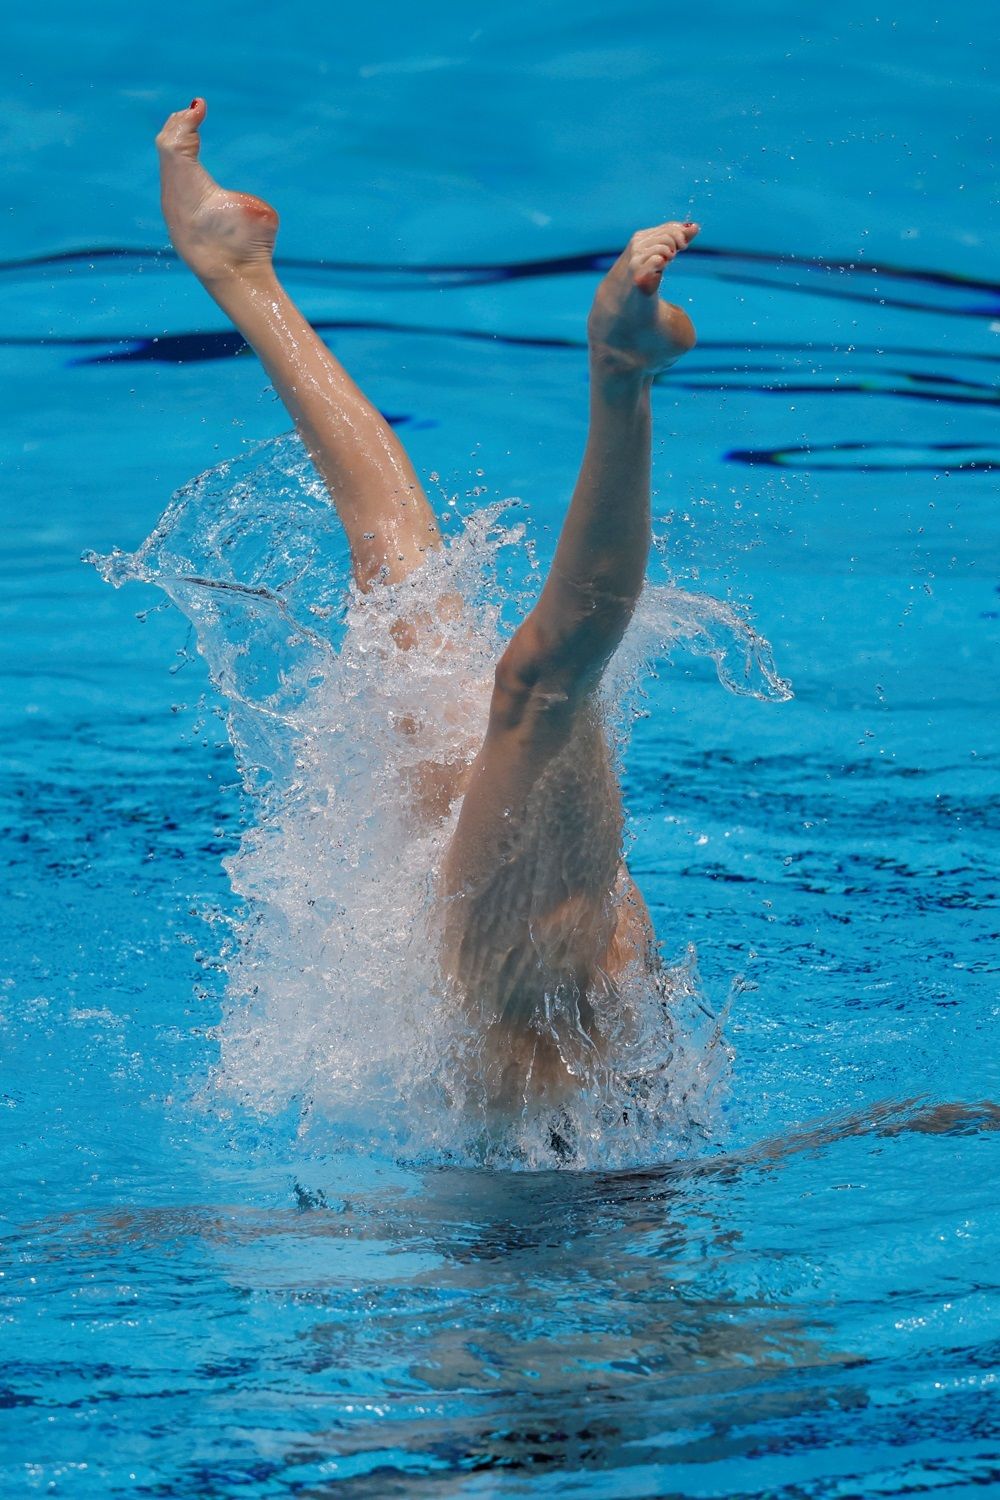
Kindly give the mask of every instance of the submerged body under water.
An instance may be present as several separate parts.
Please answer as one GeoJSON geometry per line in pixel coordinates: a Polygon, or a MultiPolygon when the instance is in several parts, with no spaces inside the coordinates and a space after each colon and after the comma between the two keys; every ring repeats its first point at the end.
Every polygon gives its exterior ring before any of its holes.
{"type": "MultiPolygon", "coordinates": [[[[764,641],[728,604],[661,585],[649,585],[607,677],[584,748],[575,742],[556,757],[504,845],[503,868],[443,900],[441,873],[457,818],[461,796],[419,814],[421,803],[447,779],[459,786],[482,742],[495,664],[510,626],[528,608],[539,570],[509,501],[470,515],[439,552],[402,583],[360,594],[350,585],[336,518],[297,438],[284,438],[209,472],[180,491],[139,551],[92,559],[115,586],[134,580],[156,583],[191,619],[214,682],[228,701],[228,727],[253,816],[227,872],[246,905],[228,963],[227,997],[210,1093],[265,1112],[296,1105],[304,1128],[384,1143],[387,1118],[395,1145],[411,1156],[529,1164],[613,1165],[660,1160],[713,1133],[712,1119],[729,1058],[720,1025],[700,994],[693,958],[669,968],[656,956],[627,965],[613,983],[602,972],[588,992],[553,985],[529,1018],[502,1016],[504,988],[469,933],[476,923],[533,930],[532,883],[570,857],[606,892],[608,947],[632,917],[614,778],[650,663],[681,647],[712,657],[726,689],[780,701],[791,695],[764,641]],[[463,953],[471,1002],[459,1002],[440,955],[448,946],[463,953]],[[396,644],[400,619],[436,621],[411,650],[396,644]],[[524,1087],[547,1057],[558,1060],[563,1087],[524,1087]],[[557,847],[549,835],[556,804],[568,838],[557,847]],[[613,867],[596,869],[604,846],[617,848],[613,867]],[[453,932],[456,903],[463,903],[461,936],[453,932]],[[510,1061],[518,1032],[524,1054],[510,1061]],[[439,607],[457,595],[461,609],[439,607]]],[[[572,944],[572,913],[559,932],[532,941],[572,944]]]]}

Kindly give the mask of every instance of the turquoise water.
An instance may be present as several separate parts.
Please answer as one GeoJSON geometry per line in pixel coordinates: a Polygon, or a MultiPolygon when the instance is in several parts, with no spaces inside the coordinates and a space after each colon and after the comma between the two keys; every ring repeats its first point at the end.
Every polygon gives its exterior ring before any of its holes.
{"type": "MultiPolygon", "coordinates": [[[[350,19],[297,4],[274,16],[179,4],[164,22],[119,4],[15,18],[4,114],[11,210],[0,225],[0,354],[5,370],[4,895],[2,1492],[6,1495],[938,1496],[1000,1489],[997,1143],[996,828],[996,482],[995,61],[973,6],[892,11],[705,5],[676,16],[650,6],[383,7],[350,19]],[[612,1147],[598,1135],[576,1169],[484,1169],[398,1100],[352,1131],[338,1107],[311,1107],[293,1028],[269,1037],[243,1087],[217,1086],[241,1030],[230,987],[252,918],[226,873],[261,814],[243,795],[220,699],[188,623],[153,587],[108,588],[80,554],[138,548],[179,485],[288,428],[256,363],[164,247],[149,140],[164,114],[197,92],[210,99],[206,158],[223,179],[276,201],[288,286],[389,416],[454,523],[509,495],[544,563],[578,462],[586,386],[580,336],[596,272],[632,228],[671,213],[703,222],[702,240],[670,274],[702,337],[692,357],[655,391],[656,580],[748,610],[796,695],[785,703],[725,692],[708,659],[678,645],[650,678],[625,762],[634,867],[671,962],[698,951],[690,994],[711,1062],[684,1129],[612,1147]]],[[[344,559],[331,539],[325,580],[342,580],[344,559]]],[[[281,502],[265,484],[244,505],[281,502]]]]}

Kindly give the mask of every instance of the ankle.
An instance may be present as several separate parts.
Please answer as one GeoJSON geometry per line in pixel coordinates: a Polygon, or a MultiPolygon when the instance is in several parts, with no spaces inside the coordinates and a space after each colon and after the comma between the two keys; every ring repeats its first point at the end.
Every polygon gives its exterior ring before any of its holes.
{"type": "Polygon", "coordinates": [[[235,323],[239,324],[260,311],[274,305],[281,298],[282,290],[272,267],[267,265],[244,265],[226,268],[214,268],[199,273],[199,279],[207,292],[235,323]]]}
{"type": "Polygon", "coordinates": [[[591,343],[589,353],[591,388],[612,404],[638,404],[648,393],[652,385],[653,373],[643,367],[625,351],[596,343],[591,343]]]}

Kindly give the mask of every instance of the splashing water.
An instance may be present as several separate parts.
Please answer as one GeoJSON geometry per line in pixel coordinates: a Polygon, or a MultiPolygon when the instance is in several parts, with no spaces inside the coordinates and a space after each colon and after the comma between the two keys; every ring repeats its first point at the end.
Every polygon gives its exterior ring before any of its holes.
{"type": "MultiPolygon", "coordinates": [[[[212,679],[226,699],[229,732],[252,811],[252,823],[227,867],[234,888],[249,904],[229,968],[218,1061],[205,1093],[265,1114],[296,1106],[303,1131],[395,1149],[411,1157],[537,1165],[624,1165],[681,1155],[712,1135],[712,1117],[730,1059],[718,1022],[700,998],[693,956],[654,984],[646,974],[625,978],[626,999],[641,1021],[620,1066],[583,1080],[578,1098],[555,1117],[529,1114],[499,1126],[473,1107],[475,1039],[446,1003],[430,931],[436,876],[459,811],[419,827],[411,815],[413,785],[429,762],[464,768],[480,748],[493,672],[510,621],[528,609],[539,579],[512,501],[478,511],[404,583],[361,594],[351,585],[346,545],[331,505],[297,437],[284,437],[209,471],[179,491],[139,551],[88,557],[115,587],[133,580],[156,583],[192,622],[212,679]],[[401,651],[393,636],[394,623],[423,616],[439,621],[432,643],[401,651]],[[440,607],[458,596],[461,610],[440,607]]],[[[648,664],[679,645],[712,658],[728,690],[781,701],[791,695],[764,642],[727,604],[667,587],[649,585],[606,681],[604,710],[619,753],[627,741],[631,707],[648,664]]]]}

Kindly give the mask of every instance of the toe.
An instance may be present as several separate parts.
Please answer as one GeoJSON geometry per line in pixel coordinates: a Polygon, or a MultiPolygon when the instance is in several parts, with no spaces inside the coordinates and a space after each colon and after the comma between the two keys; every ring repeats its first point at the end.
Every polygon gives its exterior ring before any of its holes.
{"type": "Polygon", "coordinates": [[[666,260],[672,259],[678,252],[686,247],[685,243],[663,235],[656,241],[647,247],[647,254],[661,255],[666,260]]]}
{"type": "Polygon", "coordinates": [[[669,262],[670,256],[661,252],[648,255],[636,265],[633,271],[633,284],[641,291],[651,296],[658,290],[661,279],[666,266],[669,262]]]}
{"type": "Polygon", "coordinates": [[[206,102],[197,96],[187,108],[173,113],[166,120],[156,138],[156,144],[162,149],[170,149],[192,140],[205,117],[207,110],[206,102]]]}
{"type": "Polygon", "coordinates": [[[654,232],[658,238],[668,238],[675,244],[677,249],[684,249],[699,231],[700,226],[692,221],[667,221],[654,232]]]}

